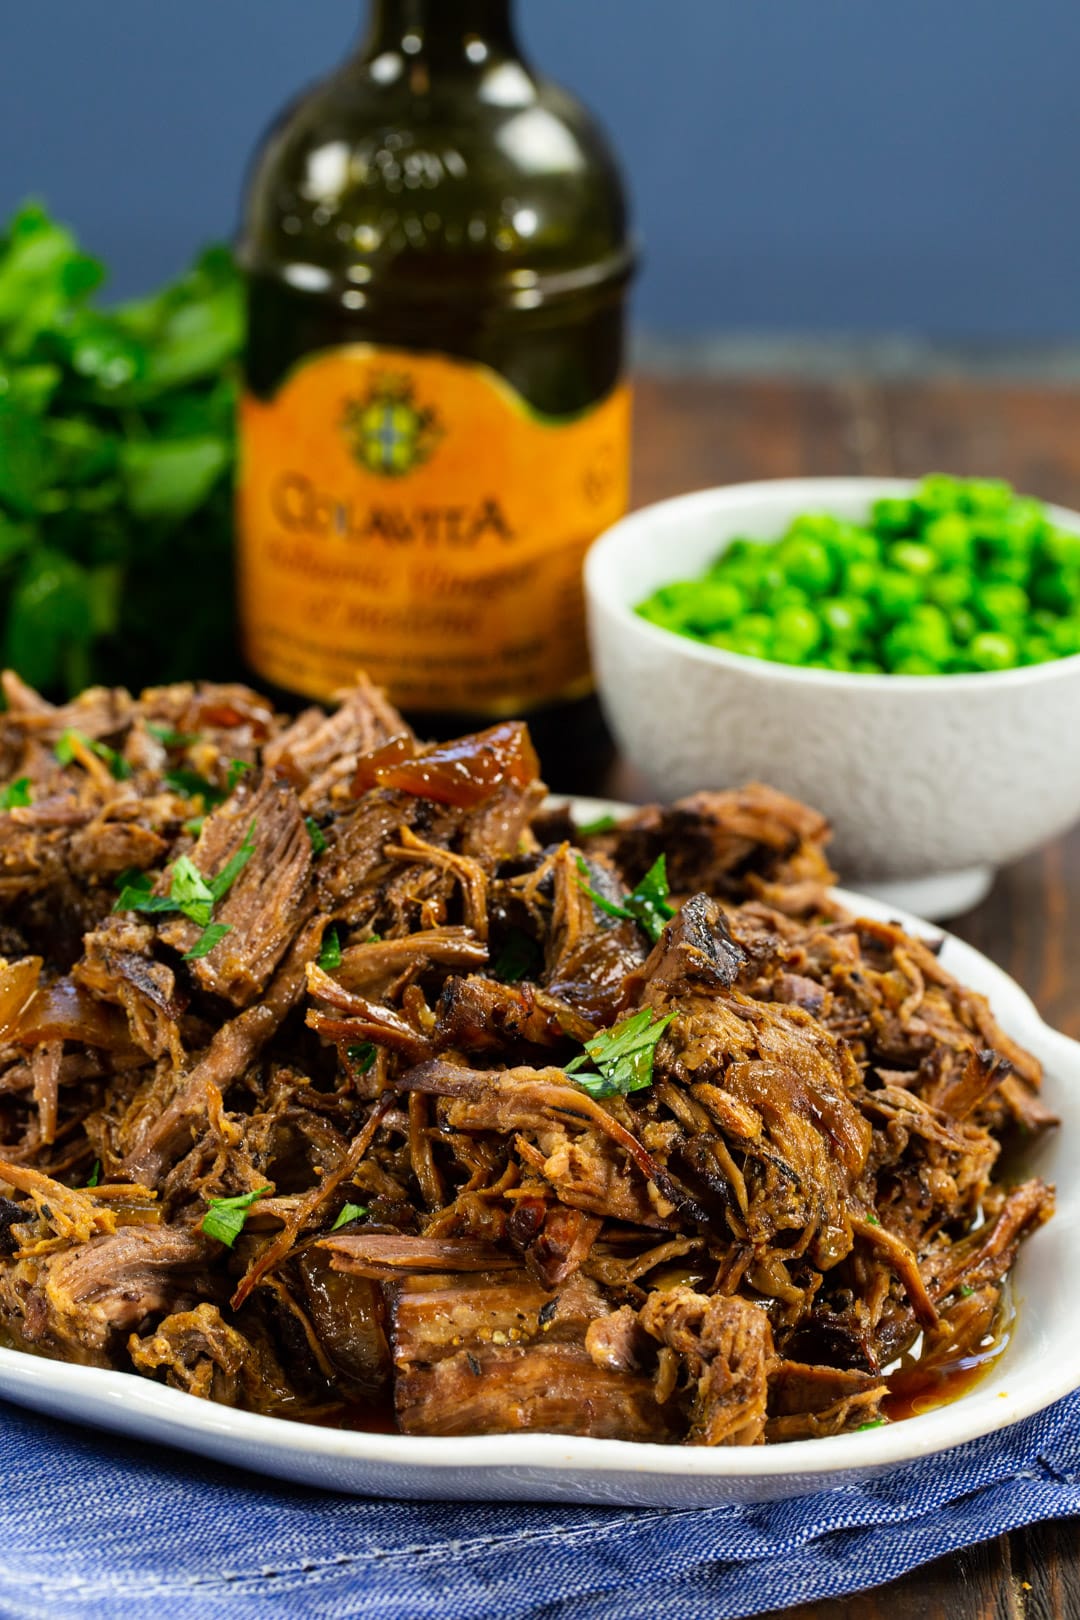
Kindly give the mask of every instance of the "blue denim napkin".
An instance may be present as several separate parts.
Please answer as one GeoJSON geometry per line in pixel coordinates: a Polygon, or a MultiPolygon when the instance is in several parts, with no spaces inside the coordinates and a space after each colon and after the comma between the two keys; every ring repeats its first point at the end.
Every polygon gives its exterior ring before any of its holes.
{"type": "Polygon", "coordinates": [[[865,1484],[780,1503],[686,1511],[582,1509],[527,1504],[454,1504],[361,1500],[294,1487],[33,1416],[0,1403],[0,1617],[4,1620],[120,1620],[160,1612],[169,1620],[260,1620],[266,1616],[435,1620],[657,1620],[731,1620],[799,1602],[841,1595],[890,1580],[926,1561],[1028,1522],[1080,1512],[1080,1394],[1020,1425],[865,1484]]]}

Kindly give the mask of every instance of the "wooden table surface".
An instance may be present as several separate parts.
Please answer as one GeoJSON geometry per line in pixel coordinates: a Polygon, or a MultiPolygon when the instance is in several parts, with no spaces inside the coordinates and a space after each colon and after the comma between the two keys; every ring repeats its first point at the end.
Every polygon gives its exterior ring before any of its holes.
{"type": "MultiPolygon", "coordinates": [[[[1008,478],[1019,490],[1080,509],[1080,392],[1058,387],[955,379],[880,382],[857,378],[824,382],[645,377],[637,386],[635,505],[708,485],[771,477],[868,474],[915,476],[934,470],[1008,478]]],[[[1080,1519],[1016,1532],[924,1568],[872,1593],[786,1611],[792,1620],[1017,1620],[1021,1617],[1080,1619],[1080,1519]]],[[[949,926],[997,961],[1029,992],[1048,1021],[1080,1038],[1080,829],[1001,872],[987,901],[949,926]]],[[[613,760],[591,790],[629,799],[648,798],[647,785],[613,760]]]]}

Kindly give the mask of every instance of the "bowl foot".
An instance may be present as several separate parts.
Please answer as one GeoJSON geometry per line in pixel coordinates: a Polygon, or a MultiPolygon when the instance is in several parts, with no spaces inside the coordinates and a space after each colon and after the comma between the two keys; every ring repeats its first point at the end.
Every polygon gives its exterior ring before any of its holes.
{"type": "Polygon", "coordinates": [[[990,891],[994,878],[994,869],[989,866],[976,866],[970,868],[918,878],[888,880],[877,882],[859,881],[853,885],[858,891],[881,901],[930,920],[940,920],[954,917],[971,909],[982,901],[990,891]]]}

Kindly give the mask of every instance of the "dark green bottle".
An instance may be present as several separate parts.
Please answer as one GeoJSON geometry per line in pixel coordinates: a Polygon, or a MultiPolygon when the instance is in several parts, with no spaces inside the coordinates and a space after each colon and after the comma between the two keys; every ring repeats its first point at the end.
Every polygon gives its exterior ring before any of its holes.
{"type": "Polygon", "coordinates": [[[588,113],[524,62],[513,33],[510,0],[375,0],[364,44],[330,78],[302,95],[270,130],[255,164],[241,242],[250,292],[250,330],[241,429],[239,530],[242,631],[246,660],[258,676],[285,690],[324,699],[362,667],[407,711],[493,717],[548,706],[590,690],[579,575],[588,543],[626,508],[630,400],[624,377],[624,301],[633,265],[624,195],[612,153],[588,113]]]}

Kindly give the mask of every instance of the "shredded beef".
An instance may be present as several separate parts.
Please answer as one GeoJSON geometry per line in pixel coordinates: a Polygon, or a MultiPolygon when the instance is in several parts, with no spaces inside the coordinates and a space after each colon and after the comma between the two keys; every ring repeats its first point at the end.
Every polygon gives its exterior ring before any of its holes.
{"type": "Polygon", "coordinates": [[[425,745],[362,677],[329,715],[313,707],[290,722],[246,686],[186,683],[132,695],[97,688],[58,708],[8,674],[0,726],[0,769],[8,783],[26,777],[30,802],[0,813],[0,1313],[0,1337],[34,1353],[129,1371],[223,1404],[340,1423],[393,1422],[406,1435],[545,1431],[706,1446],[807,1440],[890,1419],[991,1351],[1018,1246],[1053,1212],[1052,1188],[1001,1179],[1001,1145],[1015,1126],[1036,1134],[1056,1123],[1039,1097],[1040,1065],[999,1027],[986,1000],[953,980],[931,943],[847,912],[832,891],[821,816],[760,784],[643,809],[593,834],[548,811],[527,729],[510,721],[450,744],[425,745]],[[664,861],[670,902],[643,909],[638,885],[664,861]],[[233,1244],[223,1242],[219,1201],[241,1213],[233,1244]],[[611,1073],[604,1055],[638,1032],[611,1073]]]}

